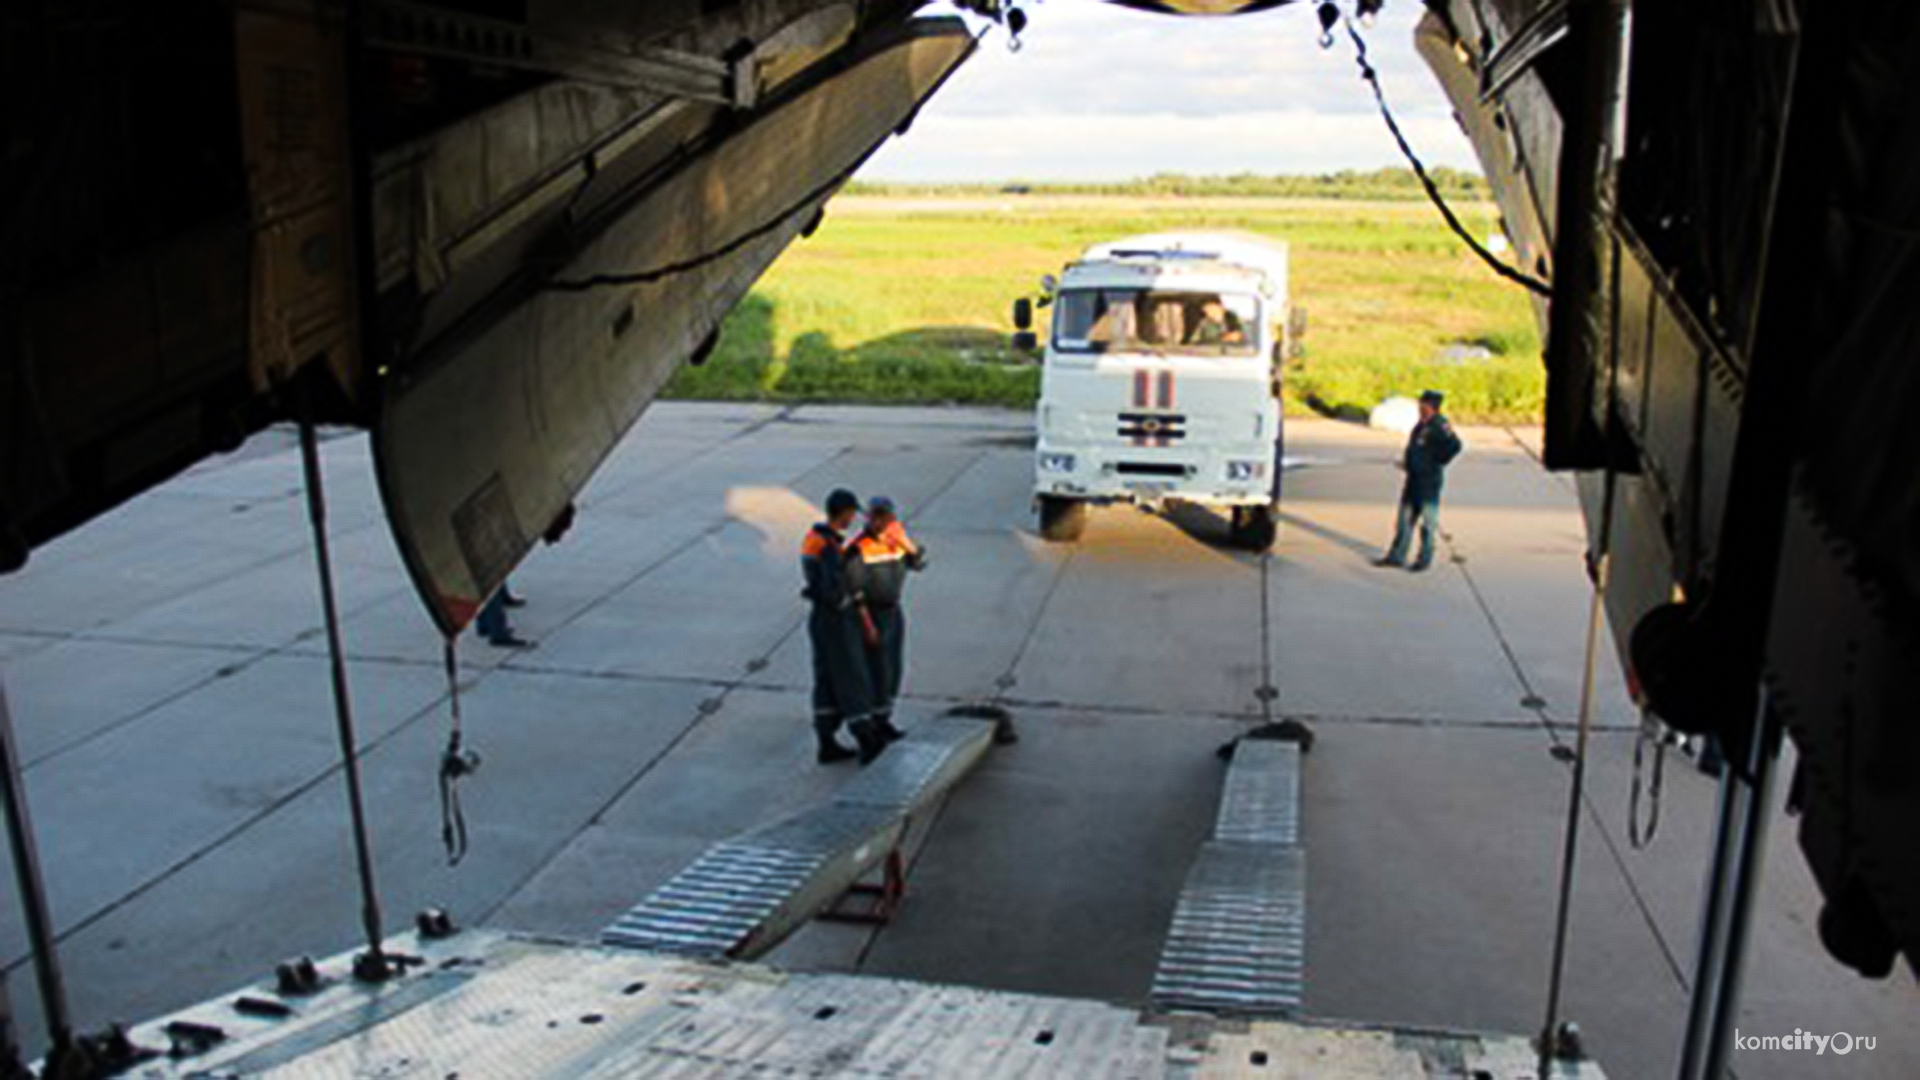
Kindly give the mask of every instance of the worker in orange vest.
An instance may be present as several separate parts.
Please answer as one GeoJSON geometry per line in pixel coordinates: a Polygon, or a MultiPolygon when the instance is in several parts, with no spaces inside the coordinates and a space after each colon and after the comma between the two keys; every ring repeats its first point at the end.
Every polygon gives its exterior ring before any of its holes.
{"type": "Polygon", "coordinates": [[[864,620],[848,572],[850,556],[846,535],[860,512],[857,496],[844,489],[836,489],[826,499],[826,520],[813,526],[803,538],[800,553],[805,586],[802,595],[811,602],[807,628],[813,663],[813,722],[818,742],[817,761],[829,764],[858,756],[864,765],[882,753],[888,741],[872,718],[872,685],[861,629],[864,620]],[[841,743],[836,735],[843,722],[858,744],[857,752],[841,743]]]}
{"type": "Polygon", "coordinates": [[[849,577],[861,615],[861,625],[872,688],[874,724],[889,741],[904,734],[892,724],[892,712],[903,678],[905,621],[902,603],[907,573],[925,568],[925,549],[908,537],[892,499],[879,495],[869,502],[865,527],[849,546],[849,577]]]}

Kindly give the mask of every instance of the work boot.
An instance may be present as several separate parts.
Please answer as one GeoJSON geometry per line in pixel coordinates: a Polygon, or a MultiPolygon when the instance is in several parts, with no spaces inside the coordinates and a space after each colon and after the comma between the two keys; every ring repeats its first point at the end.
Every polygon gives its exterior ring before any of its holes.
{"type": "Polygon", "coordinates": [[[905,737],[905,732],[894,725],[891,721],[890,715],[882,715],[874,718],[873,723],[884,738],[890,743],[905,737]]]}
{"type": "Polygon", "coordinates": [[[824,765],[833,764],[855,758],[858,752],[840,742],[833,732],[817,730],[818,745],[817,754],[817,763],[824,765]]]}
{"type": "Polygon", "coordinates": [[[857,741],[859,762],[863,767],[878,758],[885,750],[889,741],[876,723],[870,720],[863,719],[846,725],[857,741]]]}
{"type": "Polygon", "coordinates": [[[1429,561],[1418,561],[1406,567],[1408,571],[1416,573],[1426,571],[1431,565],[1429,561]]]}
{"type": "Polygon", "coordinates": [[[488,643],[498,648],[515,649],[522,649],[531,647],[534,643],[519,636],[510,630],[503,633],[489,636],[486,639],[488,643]]]}
{"type": "Polygon", "coordinates": [[[1383,556],[1383,557],[1373,560],[1372,565],[1383,568],[1390,567],[1401,567],[1405,565],[1401,560],[1393,558],[1390,556],[1383,556]]]}

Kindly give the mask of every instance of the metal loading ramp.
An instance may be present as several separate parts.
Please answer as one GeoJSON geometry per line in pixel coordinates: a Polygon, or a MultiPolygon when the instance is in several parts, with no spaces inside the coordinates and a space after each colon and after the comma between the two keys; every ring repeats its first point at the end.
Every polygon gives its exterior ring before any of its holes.
{"type": "Polygon", "coordinates": [[[984,757],[996,730],[990,721],[942,716],[921,723],[848,782],[826,803],[717,844],[601,933],[603,945],[706,958],[751,959],[762,955],[834,904],[876,866],[893,859],[912,819],[954,787],[984,757]]]}
{"type": "MultiPolygon", "coordinates": [[[[709,961],[469,930],[439,941],[397,936],[388,951],[418,959],[407,974],[374,986],[350,979],[351,955],[321,961],[322,986],[311,994],[284,996],[269,981],[134,1028],[130,1039],[153,1055],[123,1073],[139,1080],[214,1080],[373,1077],[478,1080],[719,1080],[749,1076],[837,1078],[841,1080],[1305,1080],[1537,1080],[1528,1041],[1509,1036],[1288,1021],[1239,1022],[1200,1016],[1169,1024],[1111,1004],[845,974],[788,974],[749,964],[709,961]]],[[[1592,1063],[1561,1062],[1549,1073],[1553,1080],[1605,1080],[1592,1063]]]]}
{"type": "Polygon", "coordinates": [[[1237,744],[1223,790],[1212,838],[1202,846],[1182,888],[1152,987],[1152,1004],[1165,1011],[1197,1011],[1250,1017],[1291,1015],[1301,1008],[1303,995],[1305,916],[1305,855],[1297,840],[1301,747],[1289,741],[1244,738],[1237,744]]]}

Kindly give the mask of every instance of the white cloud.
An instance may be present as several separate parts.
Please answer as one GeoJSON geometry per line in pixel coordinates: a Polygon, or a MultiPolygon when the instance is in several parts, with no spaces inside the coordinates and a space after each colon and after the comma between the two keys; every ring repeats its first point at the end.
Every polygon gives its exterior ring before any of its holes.
{"type": "MultiPolygon", "coordinates": [[[[890,142],[862,172],[864,178],[926,180],[1119,179],[1159,173],[1312,172],[1403,164],[1354,62],[1351,43],[1341,36],[1331,49],[1321,50],[1311,3],[1243,17],[1175,19],[1083,0],[1026,5],[1033,19],[1020,52],[1008,52],[1003,30],[991,31],[976,54],[925,108],[907,137],[890,142]]],[[[1429,164],[1477,168],[1470,148],[1451,118],[1451,108],[1412,47],[1413,27],[1422,9],[1417,0],[1393,0],[1366,38],[1385,90],[1410,140],[1429,164]]]]}

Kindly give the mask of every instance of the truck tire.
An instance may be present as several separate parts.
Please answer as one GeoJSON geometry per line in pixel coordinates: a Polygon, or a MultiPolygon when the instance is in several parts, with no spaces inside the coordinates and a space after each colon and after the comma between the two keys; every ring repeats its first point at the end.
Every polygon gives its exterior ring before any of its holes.
{"type": "Polygon", "coordinates": [[[1039,499],[1039,531],[1046,540],[1056,542],[1073,542],[1079,540],[1084,532],[1087,516],[1087,506],[1084,501],[1054,496],[1041,495],[1039,499]]]}
{"type": "Polygon", "coordinates": [[[1277,536],[1277,522],[1275,510],[1271,505],[1239,507],[1233,508],[1230,537],[1234,546],[1254,552],[1264,552],[1271,548],[1277,536]]]}

